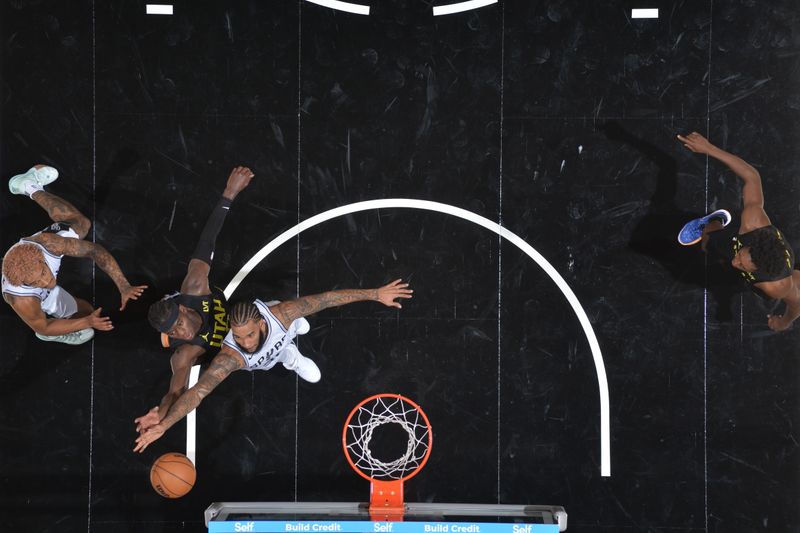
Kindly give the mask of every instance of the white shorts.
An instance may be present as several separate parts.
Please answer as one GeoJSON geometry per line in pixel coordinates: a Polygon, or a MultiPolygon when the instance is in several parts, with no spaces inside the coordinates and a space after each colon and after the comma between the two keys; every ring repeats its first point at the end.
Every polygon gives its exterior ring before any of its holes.
{"type": "Polygon", "coordinates": [[[55,318],[67,318],[77,313],[78,309],[77,302],[73,296],[60,286],[56,285],[56,287],[50,291],[49,295],[45,299],[41,301],[41,308],[43,312],[55,318]]]}

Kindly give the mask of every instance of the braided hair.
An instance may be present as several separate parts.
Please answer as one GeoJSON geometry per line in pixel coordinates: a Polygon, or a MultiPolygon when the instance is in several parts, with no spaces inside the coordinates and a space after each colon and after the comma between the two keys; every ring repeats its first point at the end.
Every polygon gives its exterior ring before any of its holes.
{"type": "Polygon", "coordinates": [[[229,323],[231,327],[244,325],[251,320],[259,321],[263,319],[262,315],[254,303],[250,302],[238,302],[233,305],[229,312],[229,323]]]}

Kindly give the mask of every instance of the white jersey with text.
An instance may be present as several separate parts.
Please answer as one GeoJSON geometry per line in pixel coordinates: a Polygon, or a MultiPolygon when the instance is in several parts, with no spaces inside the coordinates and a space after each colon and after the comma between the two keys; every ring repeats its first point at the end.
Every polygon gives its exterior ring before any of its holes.
{"type": "Polygon", "coordinates": [[[253,301],[267,325],[266,338],[259,350],[252,354],[243,351],[239,345],[233,340],[233,331],[228,331],[223,343],[242,357],[246,365],[243,369],[248,371],[261,370],[269,370],[281,361],[281,355],[284,350],[298,334],[297,328],[301,325],[300,319],[293,321],[288,330],[283,325],[273,314],[265,303],[257,299],[253,301]]]}

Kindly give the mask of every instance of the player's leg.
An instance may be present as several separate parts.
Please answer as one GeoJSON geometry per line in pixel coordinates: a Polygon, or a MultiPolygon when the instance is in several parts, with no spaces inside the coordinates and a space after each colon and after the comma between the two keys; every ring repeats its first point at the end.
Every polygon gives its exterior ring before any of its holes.
{"type": "Polygon", "coordinates": [[[711,237],[710,233],[711,234],[722,230],[725,226],[721,220],[717,219],[710,221],[703,229],[701,239],[701,247],[703,251],[707,251],[708,243],[711,237]]]}
{"type": "Polygon", "coordinates": [[[54,222],[62,222],[69,225],[78,235],[82,239],[87,235],[90,227],[90,221],[69,202],[51,193],[45,191],[44,187],[57,179],[59,173],[55,168],[44,165],[36,165],[23,174],[12,177],[9,182],[9,190],[14,194],[27,195],[44,209],[54,222]]]}
{"type": "Polygon", "coordinates": [[[93,306],[87,301],[80,298],[75,297],[74,299],[77,305],[77,312],[73,314],[70,318],[82,318],[91,314],[94,310],[93,306]]]}
{"type": "MultiPolygon", "coordinates": [[[[44,313],[55,318],[80,318],[93,312],[93,308],[87,301],[74,297],[64,289],[57,285],[50,293],[46,299],[42,301],[41,306],[44,313]]],[[[57,342],[75,345],[84,343],[90,340],[94,337],[94,330],[91,328],[86,328],[81,330],[63,335],[53,336],[47,336],[36,333],[36,335],[40,340],[52,342],[57,342]]]]}

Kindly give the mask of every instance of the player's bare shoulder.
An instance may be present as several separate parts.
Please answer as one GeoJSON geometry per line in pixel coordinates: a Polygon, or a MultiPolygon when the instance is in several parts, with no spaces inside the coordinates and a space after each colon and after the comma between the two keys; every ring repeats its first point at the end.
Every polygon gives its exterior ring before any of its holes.
{"type": "Polygon", "coordinates": [[[782,299],[797,290],[794,283],[793,274],[779,280],[755,283],[754,285],[772,299],[782,299]]]}
{"type": "Polygon", "coordinates": [[[200,357],[205,353],[205,349],[199,346],[188,344],[184,344],[177,347],[170,358],[171,365],[174,373],[176,368],[190,367],[195,364],[200,357]]]}
{"type": "Polygon", "coordinates": [[[26,241],[30,241],[35,242],[42,245],[46,247],[53,242],[52,236],[53,238],[55,235],[51,233],[45,233],[42,232],[22,238],[26,241]]]}

